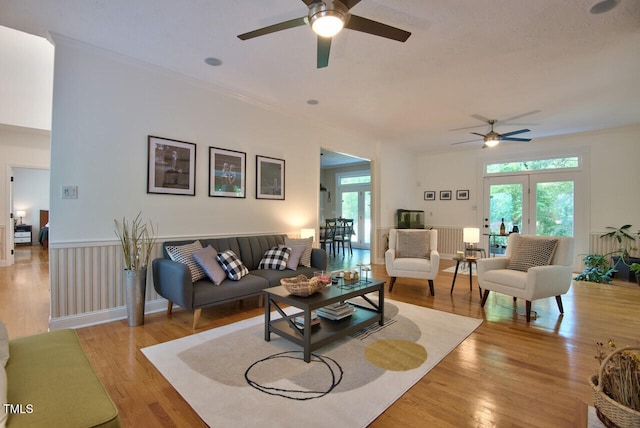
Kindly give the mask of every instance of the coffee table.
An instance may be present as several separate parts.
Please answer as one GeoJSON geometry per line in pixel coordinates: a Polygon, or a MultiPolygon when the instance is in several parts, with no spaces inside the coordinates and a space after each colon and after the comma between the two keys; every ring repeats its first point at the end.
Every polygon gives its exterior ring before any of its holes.
{"type": "Polygon", "coordinates": [[[304,353],[304,361],[309,363],[311,358],[311,352],[376,322],[382,326],[384,322],[384,281],[369,278],[368,282],[360,281],[347,282],[342,285],[330,285],[308,297],[303,297],[292,295],[282,286],[265,289],[265,341],[269,341],[272,332],[292,342],[302,346],[304,353]],[[321,318],[319,327],[311,327],[311,311],[338,302],[343,302],[356,297],[362,297],[367,304],[356,304],[349,302],[358,309],[350,316],[336,321],[321,318]],[[290,315],[286,314],[281,305],[287,305],[303,310],[290,315]],[[298,327],[293,320],[298,316],[304,316],[304,328],[298,327]],[[378,292],[378,302],[373,301],[365,294],[378,292]],[[272,308],[278,312],[282,318],[272,320],[272,308]]]}

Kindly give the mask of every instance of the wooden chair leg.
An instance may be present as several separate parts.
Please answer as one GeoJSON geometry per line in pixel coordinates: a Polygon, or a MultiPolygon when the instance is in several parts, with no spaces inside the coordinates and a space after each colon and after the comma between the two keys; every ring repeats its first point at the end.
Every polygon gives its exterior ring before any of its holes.
{"type": "Polygon", "coordinates": [[[530,322],[531,316],[531,301],[527,300],[526,303],[526,321],[529,322],[530,322]]]}
{"type": "Polygon", "coordinates": [[[391,277],[390,280],[389,288],[389,292],[391,292],[395,283],[395,282],[397,278],[395,277],[391,277]]]}
{"type": "Polygon", "coordinates": [[[192,326],[193,330],[195,330],[201,315],[202,309],[196,309],[194,312],[193,324],[192,326]]]}
{"type": "Polygon", "coordinates": [[[428,281],[430,290],[431,296],[434,296],[434,284],[433,280],[429,279],[428,281]]]}
{"type": "Polygon", "coordinates": [[[561,314],[564,314],[563,306],[561,296],[559,295],[557,296],[555,296],[556,301],[558,306],[558,308],[561,314]]]}
{"type": "Polygon", "coordinates": [[[167,317],[171,318],[170,317],[172,316],[172,312],[173,302],[169,301],[168,300],[167,311],[167,317]]]}
{"type": "Polygon", "coordinates": [[[481,303],[481,307],[485,307],[484,306],[489,295],[490,290],[485,289],[483,294],[482,296],[481,303]]]}

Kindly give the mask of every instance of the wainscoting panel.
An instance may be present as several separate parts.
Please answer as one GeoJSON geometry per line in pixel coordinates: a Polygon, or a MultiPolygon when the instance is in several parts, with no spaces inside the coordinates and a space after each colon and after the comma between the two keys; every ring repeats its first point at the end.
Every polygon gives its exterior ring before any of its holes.
{"type": "MultiPolygon", "coordinates": [[[[52,319],[100,311],[125,306],[122,253],[119,243],[98,243],[68,246],[52,245],[49,249],[50,279],[51,287],[51,315],[52,319]]],[[[149,265],[147,282],[146,301],[152,301],[160,298],[153,288],[152,273],[149,265]]],[[[160,245],[155,246],[151,260],[160,256],[160,245]]]]}

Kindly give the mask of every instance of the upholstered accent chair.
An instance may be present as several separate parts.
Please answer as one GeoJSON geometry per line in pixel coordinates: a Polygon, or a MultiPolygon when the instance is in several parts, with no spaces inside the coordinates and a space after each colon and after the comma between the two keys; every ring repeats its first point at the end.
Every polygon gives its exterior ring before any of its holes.
{"type": "Polygon", "coordinates": [[[439,270],[440,255],[437,250],[437,230],[413,229],[391,229],[389,235],[389,248],[385,253],[385,266],[390,279],[389,291],[391,292],[398,277],[421,279],[427,279],[431,295],[434,296],[434,282],[439,270]]]}
{"type": "Polygon", "coordinates": [[[508,239],[505,257],[477,259],[478,282],[484,293],[481,302],[483,308],[491,291],[513,296],[514,300],[519,298],[526,300],[526,320],[530,322],[532,301],[545,298],[555,297],[560,313],[564,313],[561,296],[567,292],[571,284],[573,268],[573,261],[574,239],[569,237],[562,237],[523,235],[512,233],[508,239]]]}

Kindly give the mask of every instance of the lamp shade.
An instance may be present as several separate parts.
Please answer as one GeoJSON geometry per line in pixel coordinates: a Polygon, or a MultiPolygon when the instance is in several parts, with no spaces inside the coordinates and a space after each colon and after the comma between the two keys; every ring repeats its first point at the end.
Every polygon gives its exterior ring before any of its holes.
{"type": "Polygon", "coordinates": [[[24,210],[17,210],[16,212],[16,216],[19,217],[26,217],[26,211],[24,210]]]}
{"type": "Polygon", "coordinates": [[[479,228],[463,228],[463,242],[467,243],[471,243],[475,244],[480,242],[480,232],[479,228]]]}

